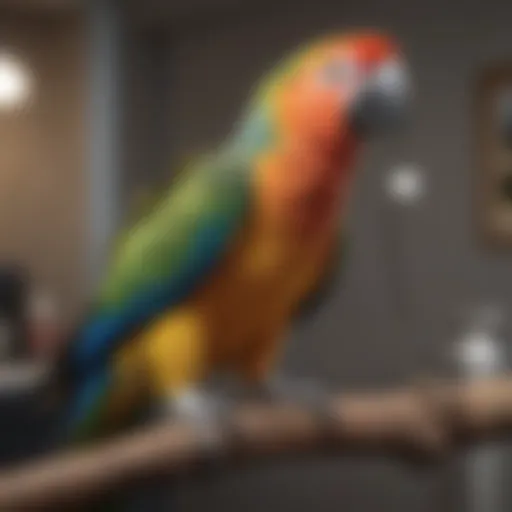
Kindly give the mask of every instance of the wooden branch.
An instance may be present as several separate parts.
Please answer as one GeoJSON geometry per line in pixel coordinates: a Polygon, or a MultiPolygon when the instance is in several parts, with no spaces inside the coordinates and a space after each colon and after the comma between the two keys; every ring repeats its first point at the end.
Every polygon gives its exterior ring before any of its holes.
{"type": "MultiPolygon", "coordinates": [[[[332,411],[336,418],[328,432],[308,411],[283,406],[245,405],[236,410],[230,419],[234,435],[228,449],[222,454],[227,461],[253,460],[258,457],[317,451],[324,448],[392,455],[418,454],[439,457],[464,444],[512,432],[512,377],[499,379],[452,383],[432,383],[400,390],[344,394],[332,397],[332,411]]],[[[36,507],[62,507],[68,505],[75,511],[77,504],[108,491],[124,487],[150,475],[183,473],[200,463],[202,455],[197,437],[183,425],[162,424],[76,453],[69,453],[32,463],[28,466],[5,470],[0,473],[0,510],[30,510],[36,507]]]]}

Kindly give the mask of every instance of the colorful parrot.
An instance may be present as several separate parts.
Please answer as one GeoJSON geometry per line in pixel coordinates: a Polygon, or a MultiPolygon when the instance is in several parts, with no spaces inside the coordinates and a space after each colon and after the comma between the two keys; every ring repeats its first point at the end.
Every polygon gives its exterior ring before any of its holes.
{"type": "Polygon", "coordinates": [[[214,413],[202,384],[212,373],[228,372],[247,384],[267,388],[289,330],[304,308],[331,279],[339,260],[356,158],[367,138],[400,126],[407,109],[410,87],[404,60],[395,42],[375,32],[327,36],[306,46],[282,62],[259,84],[235,130],[216,151],[189,165],[152,209],[133,225],[116,247],[97,296],[84,321],[71,340],[59,365],[58,378],[66,392],[64,431],[70,439],[89,439],[112,432],[129,423],[149,403],[160,403],[197,426],[206,425],[214,413]]]}

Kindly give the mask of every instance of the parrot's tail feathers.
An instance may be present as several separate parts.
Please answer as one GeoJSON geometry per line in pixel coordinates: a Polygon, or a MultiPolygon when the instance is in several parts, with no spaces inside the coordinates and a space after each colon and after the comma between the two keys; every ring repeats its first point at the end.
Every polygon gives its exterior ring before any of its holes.
{"type": "Polygon", "coordinates": [[[44,397],[43,401],[45,407],[60,408],[64,406],[69,400],[70,396],[74,394],[75,389],[78,385],[79,379],[73,364],[72,363],[71,353],[73,346],[73,342],[77,337],[82,327],[82,323],[77,327],[75,327],[63,337],[63,342],[58,344],[61,347],[54,360],[50,371],[44,384],[44,397]]]}
{"type": "Polygon", "coordinates": [[[84,442],[95,436],[100,427],[104,421],[106,406],[109,396],[109,390],[111,386],[111,372],[105,368],[92,375],[80,386],[76,388],[72,395],[68,396],[60,414],[61,418],[59,422],[58,436],[62,442],[73,443],[84,442]]]}

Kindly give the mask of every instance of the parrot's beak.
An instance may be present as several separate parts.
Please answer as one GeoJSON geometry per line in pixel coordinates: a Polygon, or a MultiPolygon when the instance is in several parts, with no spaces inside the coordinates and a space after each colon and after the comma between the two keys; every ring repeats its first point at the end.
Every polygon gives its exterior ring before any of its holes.
{"type": "Polygon", "coordinates": [[[408,117],[411,100],[411,87],[409,75],[403,62],[397,59],[390,59],[381,64],[369,77],[354,101],[351,119],[357,132],[365,136],[391,131],[395,131],[405,126],[408,117]]]}

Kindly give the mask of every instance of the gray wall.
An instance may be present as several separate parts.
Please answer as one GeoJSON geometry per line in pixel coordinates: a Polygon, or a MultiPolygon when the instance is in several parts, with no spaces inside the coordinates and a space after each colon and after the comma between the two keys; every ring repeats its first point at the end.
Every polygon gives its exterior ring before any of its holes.
{"type": "MultiPolygon", "coordinates": [[[[343,281],[323,311],[294,337],[284,366],[291,372],[320,378],[337,387],[379,386],[443,371],[447,348],[461,324],[460,306],[473,300],[495,299],[510,310],[512,295],[512,259],[509,253],[496,254],[479,245],[474,227],[472,117],[473,81],[481,65],[512,56],[511,9],[478,2],[409,2],[397,0],[360,0],[350,3],[309,2],[276,11],[247,13],[181,30],[181,37],[173,39],[171,65],[176,78],[172,90],[173,144],[182,155],[220,140],[230,127],[253,81],[285,50],[328,29],[372,26],[391,31],[403,42],[418,86],[413,128],[404,139],[372,147],[362,159],[350,224],[352,239],[351,255],[343,281]],[[382,188],[385,171],[394,163],[404,161],[417,163],[427,172],[428,198],[415,209],[403,213],[391,211],[382,188]]],[[[462,506],[457,462],[433,474],[418,476],[389,462],[333,461],[310,461],[231,475],[207,485],[191,483],[183,498],[192,511],[206,505],[215,510],[306,510],[341,511],[457,510],[462,506]]]]}
{"type": "Polygon", "coordinates": [[[168,40],[159,32],[142,30],[128,21],[128,26],[125,30],[123,56],[123,78],[125,109],[123,126],[124,156],[123,180],[125,207],[129,210],[131,200],[140,188],[145,189],[161,179],[169,172],[172,140],[170,136],[171,118],[168,114],[172,71],[168,65],[170,58],[168,40]]]}

